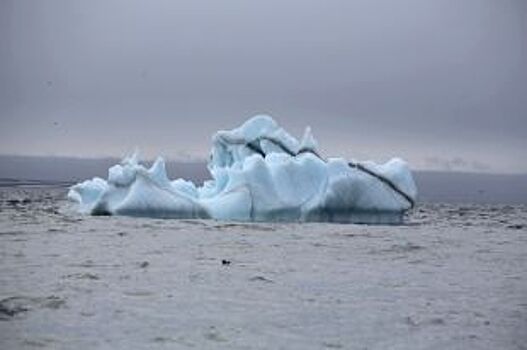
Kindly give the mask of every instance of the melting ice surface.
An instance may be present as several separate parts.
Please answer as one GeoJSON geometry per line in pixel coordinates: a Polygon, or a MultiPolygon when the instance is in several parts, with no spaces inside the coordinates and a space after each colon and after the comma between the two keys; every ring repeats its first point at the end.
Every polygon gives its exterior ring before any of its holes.
{"type": "Polygon", "coordinates": [[[123,215],[174,218],[209,218],[223,220],[250,221],[324,221],[382,223],[396,223],[400,221],[404,212],[412,207],[418,192],[408,166],[403,160],[395,158],[380,166],[370,161],[360,163],[347,161],[341,158],[322,159],[317,150],[317,144],[308,126],[300,142],[283,129],[269,116],[255,116],[239,127],[228,131],[219,131],[212,137],[212,150],[208,166],[212,179],[203,183],[201,187],[183,179],[171,180],[167,177],[164,161],[160,156],[149,169],[139,163],[136,153],[109,169],[108,179],[94,178],[72,186],[68,194],[69,198],[78,203],[78,211],[95,215],[123,215]]]}

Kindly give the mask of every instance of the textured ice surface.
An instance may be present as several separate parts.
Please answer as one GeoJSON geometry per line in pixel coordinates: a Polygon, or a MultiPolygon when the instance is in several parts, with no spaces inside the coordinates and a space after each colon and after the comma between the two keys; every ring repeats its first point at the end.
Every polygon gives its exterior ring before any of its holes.
{"type": "Polygon", "coordinates": [[[209,220],[163,220],[122,216],[87,217],[68,210],[64,189],[0,187],[0,349],[214,349],[245,350],[252,349],[453,350],[524,350],[527,341],[527,206],[420,204],[407,215],[407,225],[372,226],[323,223],[238,223],[209,220]]]}
{"type": "Polygon", "coordinates": [[[97,215],[124,215],[181,218],[208,218],[245,221],[322,221],[393,222],[399,220],[403,212],[412,206],[417,194],[416,187],[409,169],[403,160],[395,158],[382,165],[371,162],[357,163],[338,158],[325,159],[319,155],[316,141],[309,127],[305,131],[303,138],[299,141],[285,131],[270,116],[255,116],[239,127],[228,131],[219,131],[212,137],[212,150],[208,166],[212,179],[198,187],[191,182],[180,179],[172,181],[167,177],[164,160],[160,158],[148,169],[139,163],[136,154],[124,159],[121,163],[110,168],[107,180],[96,178],[74,185],[69,192],[69,198],[77,202],[80,211],[97,215]]]}

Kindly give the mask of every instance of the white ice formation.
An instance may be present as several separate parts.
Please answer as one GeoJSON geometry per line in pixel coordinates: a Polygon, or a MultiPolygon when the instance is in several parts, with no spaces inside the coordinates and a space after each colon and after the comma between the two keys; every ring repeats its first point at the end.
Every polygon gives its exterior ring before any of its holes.
{"type": "Polygon", "coordinates": [[[340,158],[324,159],[318,154],[316,142],[308,126],[300,142],[285,131],[270,116],[255,116],[239,127],[228,131],[219,131],[213,136],[211,156],[208,165],[212,179],[197,187],[194,183],[181,179],[172,181],[167,177],[164,160],[159,157],[149,169],[139,163],[136,155],[124,159],[121,163],[110,168],[107,181],[97,177],[72,186],[68,194],[69,198],[78,203],[78,208],[81,212],[96,215],[121,215],[175,218],[206,218],[241,221],[336,221],[359,222],[399,222],[403,212],[413,206],[417,192],[410,170],[403,160],[395,158],[382,165],[371,162],[350,162],[340,158]]]}

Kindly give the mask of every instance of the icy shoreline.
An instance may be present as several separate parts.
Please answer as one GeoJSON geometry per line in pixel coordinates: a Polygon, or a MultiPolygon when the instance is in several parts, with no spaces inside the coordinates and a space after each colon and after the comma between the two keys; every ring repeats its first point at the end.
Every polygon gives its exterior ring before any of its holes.
{"type": "Polygon", "coordinates": [[[210,220],[165,220],[123,217],[89,217],[66,210],[65,190],[53,188],[2,188],[0,194],[0,349],[29,349],[39,347],[57,349],[170,349],[177,348],[218,349],[386,349],[524,349],[527,320],[527,235],[527,207],[506,205],[472,205],[420,204],[410,212],[407,226],[373,226],[318,223],[239,223],[210,220]]]}

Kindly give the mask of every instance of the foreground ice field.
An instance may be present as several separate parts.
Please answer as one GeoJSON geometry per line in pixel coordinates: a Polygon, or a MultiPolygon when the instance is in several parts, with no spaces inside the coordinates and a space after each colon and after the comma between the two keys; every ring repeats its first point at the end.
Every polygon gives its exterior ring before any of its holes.
{"type": "Polygon", "coordinates": [[[65,188],[10,188],[0,189],[0,349],[186,349],[526,349],[527,338],[527,208],[523,206],[459,206],[435,204],[418,205],[403,226],[372,226],[325,224],[245,224],[203,220],[172,220],[81,216],[68,209],[65,188]]]}

